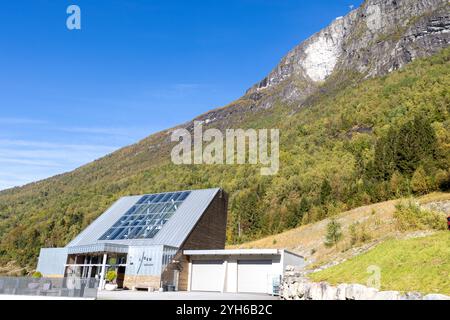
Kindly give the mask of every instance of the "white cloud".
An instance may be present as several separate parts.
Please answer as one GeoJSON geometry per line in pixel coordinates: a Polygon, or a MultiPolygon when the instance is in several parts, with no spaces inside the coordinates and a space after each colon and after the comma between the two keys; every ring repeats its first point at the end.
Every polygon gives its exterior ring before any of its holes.
{"type": "Polygon", "coordinates": [[[8,118],[2,117],[4,118],[0,118],[0,124],[3,125],[25,125],[42,124],[46,124],[47,122],[42,120],[26,118],[8,118]]]}
{"type": "Polygon", "coordinates": [[[61,127],[55,128],[55,130],[70,133],[77,133],[95,135],[120,136],[118,137],[133,137],[139,134],[148,133],[146,130],[133,128],[124,128],[102,127],[74,127],[68,126],[66,127],[61,127]]]}
{"type": "Polygon", "coordinates": [[[42,120],[22,118],[0,118],[0,190],[22,185],[76,169],[81,166],[104,156],[118,149],[122,146],[136,142],[151,133],[158,131],[140,127],[98,127],[57,125],[42,120]],[[21,129],[31,127],[31,131],[21,129]],[[16,138],[19,131],[21,138],[16,138]],[[38,140],[42,136],[49,137],[38,140]],[[11,126],[16,130],[9,130],[11,126]]]}
{"type": "Polygon", "coordinates": [[[0,139],[0,190],[21,185],[46,178],[51,176],[72,170],[82,165],[92,161],[112,152],[119,148],[116,146],[85,144],[65,144],[52,142],[28,140],[0,139]]]}

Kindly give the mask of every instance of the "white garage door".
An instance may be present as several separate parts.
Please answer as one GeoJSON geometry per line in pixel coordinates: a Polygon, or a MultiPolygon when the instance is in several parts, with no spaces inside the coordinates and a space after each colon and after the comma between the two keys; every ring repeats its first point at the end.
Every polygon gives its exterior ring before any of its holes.
{"type": "Polygon", "coordinates": [[[271,283],[272,265],[272,260],[238,260],[238,292],[253,293],[268,293],[270,288],[271,283]]]}
{"type": "Polygon", "coordinates": [[[192,262],[191,287],[191,291],[214,291],[219,292],[223,290],[224,276],[223,261],[219,260],[206,260],[204,261],[198,260],[192,262]]]}

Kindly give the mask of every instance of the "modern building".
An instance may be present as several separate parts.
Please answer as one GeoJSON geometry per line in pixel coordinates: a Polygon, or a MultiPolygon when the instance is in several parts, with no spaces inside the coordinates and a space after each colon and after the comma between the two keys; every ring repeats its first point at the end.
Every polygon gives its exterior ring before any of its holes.
{"type": "Polygon", "coordinates": [[[253,293],[261,293],[274,294],[280,283],[283,273],[287,266],[304,267],[304,258],[285,250],[269,249],[238,249],[236,250],[185,250],[184,253],[188,257],[189,264],[188,291],[195,291],[238,292],[253,293]]]}
{"type": "Polygon", "coordinates": [[[47,277],[80,277],[84,278],[97,277],[103,282],[106,272],[112,269],[117,271],[117,281],[119,285],[130,288],[140,286],[157,289],[174,286],[182,290],[187,288],[187,269],[182,271],[183,250],[192,249],[224,249],[227,214],[227,194],[220,189],[183,191],[125,197],[120,199],[83,231],[64,248],[47,248],[41,249],[37,270],[47,277]]]}
{"type": "Polygon", "coordinates": [[[173,290],[187,290],[245,292],[270,292],[270,284],[273,279],[279,279],[286,264],[303,265],[303,259],[286,251],[272,250],[224,250],[225,246],[227,217],[227,195],[222,189],[213,189],[182,191],[124,197],[120,199],[83,231],[64,248],[42,248],[40,254],[37,269],[46,277],[98,278],[100,282],[100,289],[104,286],[106,273],[111,269],[117,272],[117,281],[118,287],[173,290]],[[249,281],[259,282],[257,287],[249,285],[249,281]]]}

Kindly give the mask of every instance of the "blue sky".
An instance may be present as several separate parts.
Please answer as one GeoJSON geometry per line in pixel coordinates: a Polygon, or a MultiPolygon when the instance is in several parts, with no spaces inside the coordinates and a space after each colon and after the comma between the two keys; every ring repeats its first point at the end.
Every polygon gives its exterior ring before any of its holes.
{"type": "Polygon", "coordinates": [[[327,25],[335,18],[350,12],[350,5],[358,6],[361,1],[333,0],[305,1],[281,0],[165,1],[141,0],[18,0],[1,2],[0,20],[0,190],[34,181],[71,170],[126,145],[133,143],[152,133],[189,120],[206,111],[226,104],[241,96],[249,87],[264,77],[290,49],[327,25]],[[69,31],[66,27],[66,9],[71,3],[81,7],[82,30],[69,31]]]}

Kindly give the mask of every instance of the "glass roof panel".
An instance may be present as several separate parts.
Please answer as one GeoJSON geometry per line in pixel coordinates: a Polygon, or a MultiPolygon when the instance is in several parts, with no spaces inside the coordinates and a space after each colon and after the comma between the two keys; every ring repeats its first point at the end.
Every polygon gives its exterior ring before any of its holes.
{"type": "Polygon", "coordinates": [[[190,191],[184,191],[186,192],[167,193],[148,195],[143,196],[136,204],[120,217],[116,223],[99,238],[99,240],[113,240],[136,239],[150,239],[154,237],[180,206],[190,193],[190,191]]]}

